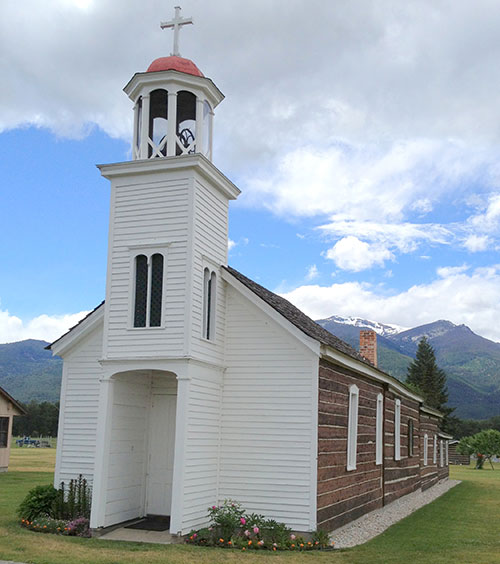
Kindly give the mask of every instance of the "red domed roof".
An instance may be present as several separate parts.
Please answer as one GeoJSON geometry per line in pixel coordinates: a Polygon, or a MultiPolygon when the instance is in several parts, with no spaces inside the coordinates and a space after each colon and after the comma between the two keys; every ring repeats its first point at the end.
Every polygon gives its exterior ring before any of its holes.
{"type": "Polygon", "coordinates": [[[160,71],[173,70],[196,76],[203,77],[202,73],[192,61],[178,56],[171,56],[167,57],[162,57],[155,60],[151,63],[146,72],[156,72],[160,71]]]}

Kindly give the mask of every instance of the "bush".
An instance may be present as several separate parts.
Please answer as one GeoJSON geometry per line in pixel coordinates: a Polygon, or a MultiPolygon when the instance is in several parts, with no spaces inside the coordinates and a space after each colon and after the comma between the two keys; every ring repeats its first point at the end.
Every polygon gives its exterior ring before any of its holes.
{"type": "Polygon", "coordinates": [[[68,523],[66,520],[54,519],[50,517],[38,517],[30,521],[26,519],[21,519],[21,525],[36,532],[48,533],[84,537],[90,537],[89,521],[85,518],[80,518],[68,523]]]}
{"type": "Polygon", "coordinates": [[[27,495],[21,503],[18,510],[18,515],[23,519],[31,521],[40,516],[53,516],[53,507],[59,492],[52,485],[47,485],[45,486],[38,486],[29,491],[27,495]]]}
{"type": "Polygon", "coordinates": [[[246,514],[240,504],[232,500],[225,500],[222,505],[209,507],[208,514],[210,521],[210,526],[196,531],[192,531],[186,541],[191,544],[224,548],[234,548],[242,550],[296,550],[300,551],[325,549],[334,547],[330,542],[327,533],[320,531],[313,533],[311,540],[306,540],[302,537],[294,535],[289,527],[284,524],[257,514],[246,514]]]}

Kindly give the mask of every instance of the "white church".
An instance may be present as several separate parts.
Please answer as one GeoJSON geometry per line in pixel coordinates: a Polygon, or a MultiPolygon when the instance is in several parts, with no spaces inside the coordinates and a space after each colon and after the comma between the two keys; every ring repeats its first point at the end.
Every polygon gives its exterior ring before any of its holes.
{"type": "Polygon", "coordinates": [[[177,47],[179,27],[192,20],[180,17],[178,8],[174,19],[161,27],[174,28],[174,55],[154,60],[146,72],[137,72],[123,89],[135,107],[131,161],[98,166],[102,175],[110,181],[111,199],[105,301],[49,348],[64,359],[55,486],[83,473],[93,485],[91,528],[101,529],[150,515],[170,517],[170,533],[183,534],[207,524],[207,508],[229,498],[241,502],[245,508],[284,522],[296,531],[330,530],[405,493],[423,487],[424,473],[430,486],[447,475],[445,442],[438,435],[439,413],[424,406],[422,399],[360,354],[316,324],[293,305],[228,267],[228,206],[241,192],[212,162],[212,136],[214,112],[224,95],[190,60],[180,57],[177,47]]]}

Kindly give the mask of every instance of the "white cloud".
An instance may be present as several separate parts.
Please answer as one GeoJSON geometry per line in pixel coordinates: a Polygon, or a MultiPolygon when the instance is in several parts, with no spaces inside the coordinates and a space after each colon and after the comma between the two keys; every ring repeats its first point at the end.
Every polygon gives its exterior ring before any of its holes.
{"type": "Polygon", "coordinates": [[[319,272],[316,265],[314,264],[309,267],[306,276],[306,280],[310,281],[318,277],[319,276],[319,272]]]}
{"type": "Polygon", "coordinates": [[[376,266],[383,266],[386,260],[394,260],[394,255],[386,248],[366,243],[353,236],[349,236],[341,239],[331,248],[326,253],[326,258],[333,260],[338,267],[344,270],[358,272],[376,266]]]}
{"type": "Polygon", "coordinates": [[[18,316],[10,315],[8,311],[0,311],[0,343],[13,342],[28,339],[36,339],[48,341],[50,342],[57,339],[72,327],[78,323],[88,312],[82,312],[57,316],[51,316],[44,314],[36,317],[24,323],[18,316]]]}
{"type": "Polygon", "coordinates": [[[478,252],[483,251],[487,249],[491,242],[489,237],[485,235],[481,236],[472,234],[466,238],[463,243],[467,250],[471,252],[478,252]]]}
{"type": "Polygon", "coordinates": [[[237,244],[236,242],[230,239],[228,239],[228,251],[231,251],[237,244]]]}
{"type": "Polygon", "coordinates": [[[439,278],[428,283],[413,286],[399,293],[389,293],[382,288],[364,283],[352,283],[334,284],[330,286],[305,285],[283,295],[315,320],[336,314],[346,316],[352,315],[375,320],[385,323],[393,323],[408,327],[412,327],[441,319],[447,319],[457,324],[463,323],[479,334],[500,342],[500,328],[498,324],[498,312],[500,308],[500,265],[491,267],[476,269],[469,273],[466,266],[439,268],[439,278]]]}

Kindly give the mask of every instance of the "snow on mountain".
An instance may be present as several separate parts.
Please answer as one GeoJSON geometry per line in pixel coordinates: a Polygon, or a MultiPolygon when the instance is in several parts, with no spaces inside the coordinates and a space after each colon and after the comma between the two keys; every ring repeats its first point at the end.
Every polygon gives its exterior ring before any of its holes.
{"type": "Polygon", "coordinates": [[[357,327],[371,329],[381,336],[388,337],[395,335],[406,330],[406,328],[392,324],[385,324],[357,317],[345,317],[334,315],[322,321],[322,322],[326,322],[330,321],[347,325],[351,325],[357,327]]]}

